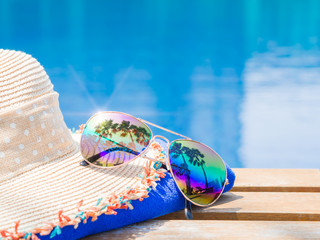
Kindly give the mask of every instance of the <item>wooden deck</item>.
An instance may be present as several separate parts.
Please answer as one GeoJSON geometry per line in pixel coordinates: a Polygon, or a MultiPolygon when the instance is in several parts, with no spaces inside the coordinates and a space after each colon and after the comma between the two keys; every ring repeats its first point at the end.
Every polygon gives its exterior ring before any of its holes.
{"type": "Polygon", "coordinates": [[[235,185],[231,192],[224,194],[212,207],[206,208],[199,208],[193,207],[194,221],[186,221],[182,211],[169,214],[156,219],[115,230],[84,238],[88,240],[117,239],[247,239],[320,239],[320,171],[315,169],[306,170],[290,169],[234,169],[237,177],[235,185]]]}

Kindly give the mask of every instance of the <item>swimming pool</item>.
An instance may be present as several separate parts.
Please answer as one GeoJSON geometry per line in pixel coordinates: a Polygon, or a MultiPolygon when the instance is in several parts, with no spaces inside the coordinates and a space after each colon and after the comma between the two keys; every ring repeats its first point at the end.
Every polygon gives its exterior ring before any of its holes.
{"type": "MultiPolygon", "coordinates": [[[[84,123],[96,111],[109,110],[125,112],[174,130],[211,146],[233,167],[302,168],[320,168],[320,52],[319,48],[320,26],[320,1],[314,1],[189,1],[81,1],[77,0],[57,1],[10,1],[0,0],[0,47],[25,51],[36,57],[45,68],[60,95],[60,103],[67,125],[72,128],[84,123]]],[[[164,134],[171,139],[175,137],[164,134]]]]}

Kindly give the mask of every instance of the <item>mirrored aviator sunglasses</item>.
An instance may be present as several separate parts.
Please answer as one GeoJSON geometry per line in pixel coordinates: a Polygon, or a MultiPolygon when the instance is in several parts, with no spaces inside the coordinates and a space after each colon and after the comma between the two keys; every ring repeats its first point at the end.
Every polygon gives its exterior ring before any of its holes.
{"type": "Polygon", "coordinates": [[[137,157],[143,157],[155,162],[159,161],[146,156],[147,151],[156,137],[164,139],[168,145],[167,157],[164,163],[166,167],[171,173],[180,191],[186,199],[185,215],[188,219],[192,219],[191,203],[203,207],[211,206],[221,195],[227,182],[227,170],[224,162],[218,154],[211,148],[201,143],[167,129],[146,121],[121,112],[100,112],[91,117],[86,124],[83,130],[80,143],[81,153],[84,159],[80,165],[86,166],[90,165],[101,168],[110,168],[117,167],[135,160],[137,157]],[[183,137],[183,139],[174,140],[170,143],[166,138],[159,136],[154,136],[147,124],[151,125],[176,135],[183,137]]]}

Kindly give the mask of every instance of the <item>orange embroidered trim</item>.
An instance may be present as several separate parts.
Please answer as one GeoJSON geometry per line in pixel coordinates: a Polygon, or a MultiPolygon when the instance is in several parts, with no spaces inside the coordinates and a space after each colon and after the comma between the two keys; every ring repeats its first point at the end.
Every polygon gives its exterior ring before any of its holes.
{"type": "Polygon", "coordinates": [[[42,236],[50,234],[50,239],[61,234],[61,229],[66,226],[73,225],[76,230],[80,222],[86,223],[91,216],[91,221],[96,221],[99,216],[103,214],[110,215],[115,215],[118,213],[114,210],[121,209],[128,209],[132,210],[131,200],[137,200],[141,201],[145,198],[149,197],[148,193],[151,191],[151,186],[155,191],[157,184],[156,182],[165,177],[166,170],[160,168],[161,164],[160,162],[163,161],[165,155],[158,143],[155,142],[151,144],[151,151],[155,151],[157,153],[155,158],[160,161],[153,165],[149,159],[144,168],[144,173],[139,175],[139,180],[137,187],[134,189],[129,188],[118,195],[114,193],[104,198],[99,198],[95,206],[83,208],[83,199],[76,206],[78,212],[73,219],[63,214],[63,210],[58,211],[58,221],[55,223],[47,223],[40,227],[36,228],[29,232],[18,232],[20,221],[16,221],[14,233],[6,230],[0,230],[0,240],[40,240],[36,234],[40,234],[42,236]]]}

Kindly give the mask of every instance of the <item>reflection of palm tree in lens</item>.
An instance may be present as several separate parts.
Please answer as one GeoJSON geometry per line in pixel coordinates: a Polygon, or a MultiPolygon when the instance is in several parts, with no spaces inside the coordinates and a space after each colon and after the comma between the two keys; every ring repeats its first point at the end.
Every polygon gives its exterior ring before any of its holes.
{"type": "Polygon", "coordinates": [[[187,195],[191,195],[192,193],[192,191],[190,181],[190,170],[188,169],[188,165],[185,159],[184,155],[184,151],[181,143],[174,143],[172,147],[170,148],[169,153],[174,158],[182,157],[184,163],[179,166],[175,166],[178,168],[177,174],[182,175],[184,174],[186,179],[186,183],[187,195]]]}
{"type": "Polygon", "coordinates": [[[130,135],[130,137],[135,147],[135,140],[134,142],[132,134],[135,134],[135,132],[138,127],[135,125],[131,124],[128,129],[129,129],[130,135]]]}
{"type": "Polygon", "coordinates": [[[121,133],[121,137],[126,137],[128,133],[129,134],[132,142],[134,145],[134,141],[132,136],[131,129],[135,128],[134,127],[134,125],[130,125],[130,121],[127,121],[123,120],[121,124],[118,127],[118,131],[119,131],[123,132],[121,133]]]}
{"type": "Polygon", "coordinates": [[[189,162],[195,166],[201,166],[202,169],[204,174],[206,186],[206,189],[208,189],[208,183],[206,173],[204,169],[205,162],[203,158],[205,157],[198,149],[194,149],[194,148],[191,149],[187,147],[183,147],[184,151],[189,158],[189,162]]]}
{"type": "Polygon", "coordinates": [[[136,137],[136,141],[141,145],[147,146],[149,142],[149,140],[147,140],[148,139],[150,138],[150,135],[147,130],[143,127],[138,127],[134,125],[133,124],[132,130],[133,128],[133,132],[136,137]],[[146,136],[147,138],[146,140],[146,136]]]}
{"type": "Polygon", "coordinates": [[[150,136],[150,135],[144,127],[139,127],[141,133],[142,139],[143,137],[143,142],[144,146],[147,146],[149,142],[145,137],[147,137],[149,140],[150,136]]]}
{"type": "Polygon", "coordinates": [[[96,150],[98,146],[102,137],[102,136],[107,137],[109,136],[112,137],[112,134],[110,130],[113,130],[113,133],[116,128],[117,128],[118,124],[117,123],[113,123],[113,121],[111,118],[110,120],[106,120],[100,123],[96,126],[95,127],[95,131],[99,136],[99,138],[95,146],[95,148],[96,150]]]}
{"type": "MultiPolygon", "coordinates": [[[[118,123],[114,123],[113,125],[112,123],[111,129],[112,131],[111,132],[115,134],[116,132],[117,134],[117,129],[119,124],[118,123]]],[[[112,137],[112,134],[109,136],[112,137]]]]}
{"type": "MultiPolygon", "coordinates": [[[[96,127],[95,125],[95,134],[96,132],[99,136],[99,138],[97,142],[94,147],[95,150],[98,150],[98,147],[100,143],[102,137],[108,138],[106,137],[112,137],[112,133],[116,134],[115,133],[117,132],[118,123],[113,123],[113,120],[111,119],[109,120],[105,120],[97,125],[96,127]]],[[[108,165],[108,161],[109,159],[107,156],[107,159],[104,158],[99,161],[100,162],[100,166],[102,166],[106,167],[108,165]]],[[[111,142],[109,141],[108,141],[104,143],[107,145],[103,148],[110,147],[108,146],[111,142]]],[[[99,150],[98,152],[100,152],[99,150]]]]}

